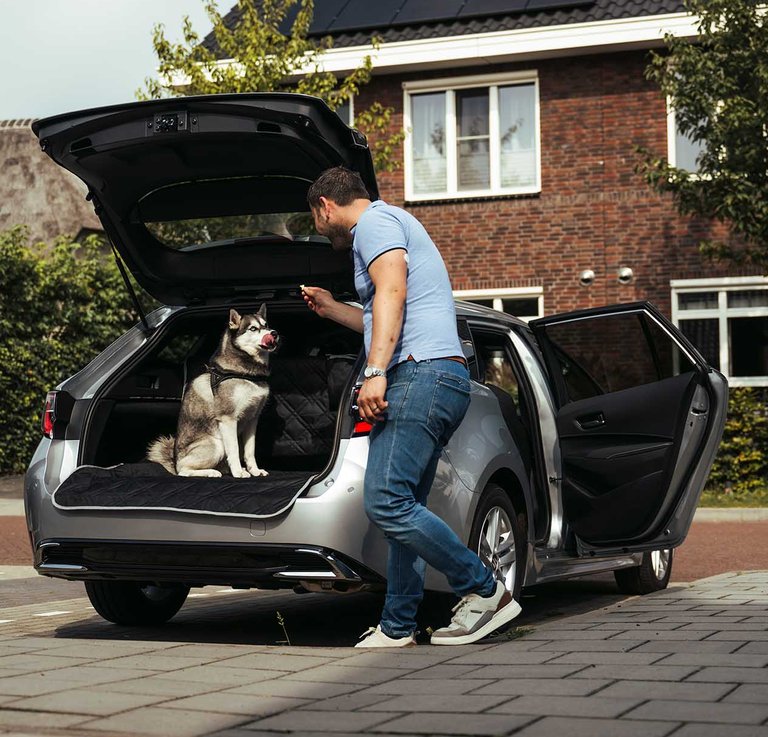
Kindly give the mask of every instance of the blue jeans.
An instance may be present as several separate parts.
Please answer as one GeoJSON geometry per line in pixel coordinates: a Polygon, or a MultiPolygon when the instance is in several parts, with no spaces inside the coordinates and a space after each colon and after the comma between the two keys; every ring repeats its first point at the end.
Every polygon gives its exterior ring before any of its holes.
{"type": "Polygon", "coordinates": [[[425,573],[427,564],[443,573],[456,594],[464,596],[470,593],[491,594],[495,585],[494,575],[444,521],[426,508],[426,500],[434,479],[441,451],[463,418],[469,405],[470,389],[468,370],[461,363],[447,359],[432,359],[418,362],[406,360],[388,371],[386,418],[376,423],[371,433],[364,491],[365,509],[370,520],[384,532],[389,542],[386,598],[380,624],[385,635],[397,638],[408,636],[416,630],[416,613],[423,596],[425,573]]]}

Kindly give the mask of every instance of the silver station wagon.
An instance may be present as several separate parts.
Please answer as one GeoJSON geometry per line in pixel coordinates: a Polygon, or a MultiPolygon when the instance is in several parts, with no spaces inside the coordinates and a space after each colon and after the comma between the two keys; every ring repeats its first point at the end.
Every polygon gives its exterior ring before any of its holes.
{"type": "MultiPolygon", "coordinates": [[[[379,196],[366,138],[346,126],[320,99],[273,93],[198,97],[125,104],[50,117],[33,124],[44,152],[87,184],[90,198],[119,257],[143,289],[162,304],[46,397],[42,437],[26,475],[25,502],[36,570],[43,575],[83,581],[94,608],[107,620],[125,624],[157,624],[173,617],[192,587],[211,585],[320,592],[384,590],[388,543],[363,512],[363,483],[370,427],[356,417],[355,396],[364,362],[361,336],[308,311],[300,295],[302,283],[325,287],[339,299],[354,301],[351,260],[314,232],[305,197],[309,185],[324,169],[341,164],[360,172],[373,198],[379,196]],[[175,432],[183,388],[203,370],[226,326],[229,309],[253,313],[266,302],[270,326],[281,334],[281,348],[271,358],[271,398],[257,429],[256,459],[271,475],[261,478],[181,478],[146,460],[146,447],[161,434],[175,432]]],[[[471,406],[441,458],[428,505],[493,567],[516,597],[522,587],[563,578],[613,570],[622,592],[647,593],[668,585],[674,548],[684,541],[723,431],[728,383],[650,303],[633,303],[556,315],[527,323],[488,308],[457,302],[458,327],[472,376],[471,406]]],[[[427,589],[449,591],[444,577],[430,570],[427,589]]]]}

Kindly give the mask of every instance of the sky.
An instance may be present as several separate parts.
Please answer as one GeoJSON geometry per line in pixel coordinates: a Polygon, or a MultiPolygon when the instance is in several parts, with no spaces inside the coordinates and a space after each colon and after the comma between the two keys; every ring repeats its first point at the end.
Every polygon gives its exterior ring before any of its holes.
{"type": "MultiPolygon", "coordinates": [[[[155,76],[156,60],[152,45],[152,28],[157,23],[163,23],[169,40],[180,41],[183,15],[189,15],[195,29],[202,38],[210,31],[210,24],[203,8],[203,0],[0,0],[0,119],[37,118],[80,109],[132,101],[147,76],[155,76]]],[[[235,4],[235,0],[218,0],[219,11],[225,13],[235,4]]]]}

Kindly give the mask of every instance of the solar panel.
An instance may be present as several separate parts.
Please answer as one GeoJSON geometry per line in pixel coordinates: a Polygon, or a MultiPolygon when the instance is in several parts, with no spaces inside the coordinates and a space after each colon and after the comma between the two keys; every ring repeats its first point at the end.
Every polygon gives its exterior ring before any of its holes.
{"type": "Polygon", "coordinates": [[[528,12],[535,12],[541,10],[547,10],[565,8],[569,8],[582,5],[590,5],[594,4],[594,0],[528,0],[525,10],[528,12]]]}
{"type": "Polygon", "coordinates": [[[345,6],[355,0],[317,0],[314,4],[314,14],[313,21],[311,25],[311,33],[322,33],[327,30],[336,17],[345,6]]]}
{"type": "Polygon", "coordinates": [[[406,0],[404,5],[394,19],[394,24],[411,24],[442,21],[455,19],[466,0],[406,0]]]}
{"type": "Polygon", "coordinates": [[[377,0],[370,2],[363,0],[351,0],[340,12],[327,29],[330,33],[337,33],[354,30],[380,28],[390,26],[400,8],[404,4],[404,0],[377,0]]]}
{"type": "Polygon", "coordinates": [[[475,16],[498,15],[520,12],[524,10],[527,0],[468,0],[458,13],[458,19],[464,19],[475,16]]]}

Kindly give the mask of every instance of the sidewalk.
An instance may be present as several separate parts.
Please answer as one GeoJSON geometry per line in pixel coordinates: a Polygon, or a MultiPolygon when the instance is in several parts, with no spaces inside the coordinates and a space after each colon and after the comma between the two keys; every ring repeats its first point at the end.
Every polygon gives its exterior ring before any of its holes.
{"type": "Polygon", "coordinates": [[[137,735],[243,737],[284,734],[489,735],[596,737],[768,737],[768,572],[728,573],[644,597],[635,597],[598,611],[556,620],[490,643],[455,648],[422,646],[400,650],[365,651],[348,648],[304,648],[44,638],[17,634],[0,638],[0,730],[15,735],[137,735]]]}

